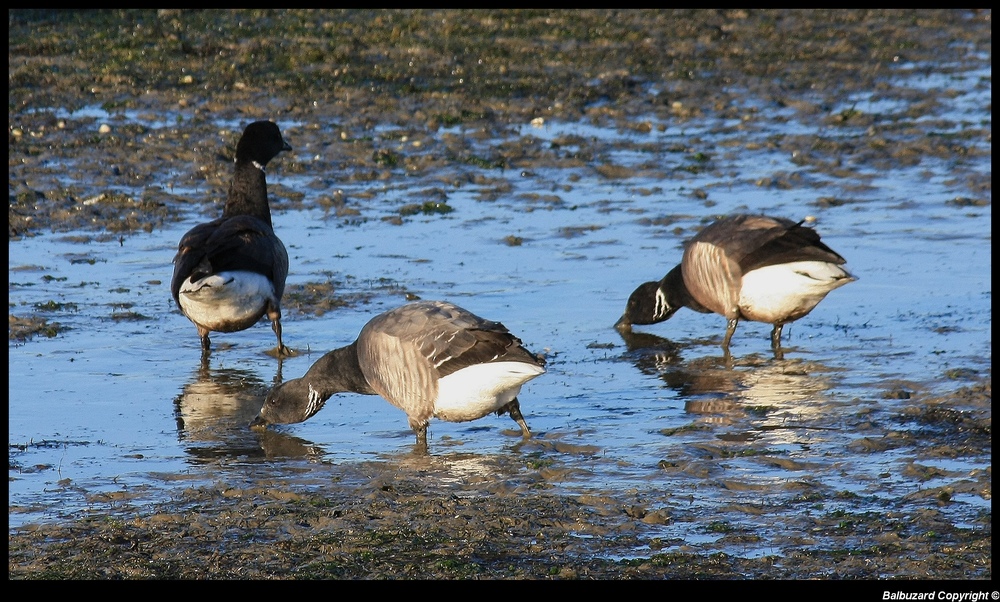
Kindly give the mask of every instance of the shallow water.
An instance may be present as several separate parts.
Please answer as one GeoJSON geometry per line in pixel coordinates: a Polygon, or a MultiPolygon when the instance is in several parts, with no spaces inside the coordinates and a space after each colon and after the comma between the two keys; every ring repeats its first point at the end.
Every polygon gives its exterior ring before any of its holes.
{"type": "MultiPolygon", "coordinates": [[[[485,170],[486,183],[435,171],[398,181],[350,183],[341,189],[363,206],[363,219],[343,219],[317,209],[275,210],[275,229],[290,250],[289,286],[334,281],[336,294],[361,301],[321,314],[285,309],[284,342],[303,354],[281,363],[263,353],[275,340],[266,321],[243,333],[214,334],[211,360],[203,367],[195,328],[175,309],[168,289],[175,243],[202,215],[155,231],[118,237],[48,234],[9,243],[10,314],[40,313],[70,330],[9,345],[9,526],[84,515],[127,499],[165,500],[176,487],[267,478],[329,479],[330,466],[353,467],[359,479],[391,479],[394,473],[423,473],[430,488],[527,487],[599,495],[628,492],[672,519],[646,521],[686,548],[756,557],[799,542],[801,514],[835,511],[839,499],[861,499],[860,511],[886,512],[908,497],[919,508],[922,491],[948,485],[952,498],[940,510],[954,524],[972,527],[990,510],[990,449],[949,453],[893,443],[895,432],[920,429],[903,418],[930,399],[991,374],[991,203],[969,204],[971,181],[991,174],[990,150],[954,159],[925,157],[918,163],[857,167],[863,186],[765,142],[781,135],[865,138],[865,130],[813,122],[798,114],[776,115],[764,128],[704,118],[642,132],[575,123],[524,124],[507,132],[507,140],[481,139],[459,128],[438,130],[437,137],[465,137],[473,149],[515,141],[572,154],[574,138],[601,141],[601,163],[633,169],[627,178],[605,177],[592,168],[547,165],[485,170]],[[413,436],[402,413],[377,397],[339,395],[310,421],[256,434],[245,428],[274,380],[299,376],[324,352],[350,342],[373,314],[404,302],[406,293],[426,299],[447,299],[504,324],[549,360],[547,374],[527,384],[519,397],[534,439],[522,442],[508,416],[429,426],[431,458],[412,457],[413,436]],[[683,310],[665,324],[639,328],[626,340],[612,328],[630,292],[642,281],[658,279],[679,260],[682,242],[708,217],[738,211],[762,212],[797,219],[813,216],[825,242],[845,257],[858,281],[831,293],[811,315],[785,328],[787,352],[779,361],[769,353],[767,324],[742,323],[732,343],[733,366],[726,366],[718,346],[725,328],[722,317],[683,310]],[[428,189],[439,190],[454,211],[393,219],[405,203],[423,203],[428,189]],[[707,512],[717,524],[738,525],[760,537],[735,544],[700,524],[707,512]],[[711,153],[711,169],[690,169],[692,152],[711,153]],[[797,173],[799,185],[785,187],[772,183],[797,173]],[[510,187],[493,195],[498,179],[510,187]]],[[[990,120],[989,74],[971,72],[941,83],[957,91],[933,116],[956,129],[990,120]]],[[[307,195],[332,194],[313,174],[284,174],[280,157],[269,168],[269,185],[307,195]]],[[[906,104],[859,98],[856,108],[892,119],[906,104]]],[[[335,139],[337,132],[280,123],[293,146],[305,136],[335,139]]],[[[991,412],[989,407],[950,407],[957,412],[991,412]]],[[[122,114],[108,120],[142,120],[144,116],[122,114]]],[[[149,128],[172,121],[156,115],[149,128]]]]}

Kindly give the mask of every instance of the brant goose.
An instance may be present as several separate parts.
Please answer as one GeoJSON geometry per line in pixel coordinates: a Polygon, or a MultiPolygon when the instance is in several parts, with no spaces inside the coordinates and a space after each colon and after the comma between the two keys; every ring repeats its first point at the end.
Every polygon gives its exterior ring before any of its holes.
{"type": "Polygon", "coordinates": [[[251,428],[301,422],[316,414],[333,394],[344,392],[380,395],[407,414],[409,423],[416,435],[418,450],[427,451],[427,424],[432,417],[451,422],[472,421],[493,412],[499,415],[507,413],[519,424],[524,438],[532,436],[521,413],[517,396],[523,384],[545,372],[543,360],[522,347],[521,342],[501,323],[483,319],[451,303],[439,301],[419,301],[390,310],[375,317],[364,326],[355,342],[326,354],[313,364],[303,377],[282,383],[271,390],[251,428]]]}
{"type": "Polygon", "coordinates": [[[783,326],[808,314],[831,291],[857,279],[842,268],[845,259],[821,242],[819,234],[814,230],[787,219],[756,215],[733,215],[715,221],[686,243],[681,263],[668,272],[661,281],[643,283],[630,296],[624,313],[615,326],[622,332],[630,332],[632,325],[653,324],[667,320],[682,306],[703,313],[716,313],[726,317],[728,324],[722,347],[728,353],[730,341],[740,319],[772,324],[771,347],[778,351],[783,326]]]}
{"type": "Polygon", "coordinates": [[[249,328],[267,314],[277,338],[277,357],[291,354],[282,341],[280,305],[288,269],[288,257],[284,245],[273,232],[267,193],[264,166],[280,152],[291,150],[275,123],[260,120],[246,127],[236,148],[236,165],[222,217],[196,226],[183,236],[173,261],[174,269],[171,285],[172,296],[184,315],[196,325],[204,355],[210,350],[209,332],[234,332],[249,328]]]}

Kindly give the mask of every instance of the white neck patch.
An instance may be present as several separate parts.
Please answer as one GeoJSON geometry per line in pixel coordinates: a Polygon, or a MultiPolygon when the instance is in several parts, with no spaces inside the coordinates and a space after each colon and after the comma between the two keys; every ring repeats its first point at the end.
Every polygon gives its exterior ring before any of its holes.
{"type": "Polygon", "coordinates": [[[655,294],[655,302],[653,319],[661,319],[671,309],[667,301],[666,296],[662,290],[658,288],[655,294]]]}
{"type": "Polygon", "coordinates": [[[306,410],[306,418],[310,417],[317,413],[322,408],[325,403],[320,394],[310,383],[309,385],[308,402],[306,410]]]}

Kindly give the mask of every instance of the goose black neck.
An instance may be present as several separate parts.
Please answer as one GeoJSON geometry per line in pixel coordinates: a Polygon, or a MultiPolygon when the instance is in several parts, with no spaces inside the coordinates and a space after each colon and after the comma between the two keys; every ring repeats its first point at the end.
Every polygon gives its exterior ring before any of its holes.
{"type": "Polygon", "coordinates": [[[695,311],[703,313],[710,313],[710,310],[707,309],[692,296],[684,280],[682,266],[679,264],[666,274],[660,282],[659,287],[665,294],[670,305],[675,308],[686,307],[695,311]]]}
{"type": "Polygon", "coordinates": [[[319,391],[324,400],[337,393],[344,392],[353,392],[363,394],[376,394],[369,384],[360,367],[357,350],[357,341],[345,347],[339,348],[329,352],[319,359],[307,372],[303,378],[319,391]]]}
{"type": "Polygon", "coordinates": [[[253,161],[240,159],[236,164],[236,169],[230,186],[227,201],[223,213],[223,217],[232,217],[242,215],[249,215],[257,218],[272,226],[271,215],[268,201],[265,175],[261,166],[255,165],[253,161]]]}

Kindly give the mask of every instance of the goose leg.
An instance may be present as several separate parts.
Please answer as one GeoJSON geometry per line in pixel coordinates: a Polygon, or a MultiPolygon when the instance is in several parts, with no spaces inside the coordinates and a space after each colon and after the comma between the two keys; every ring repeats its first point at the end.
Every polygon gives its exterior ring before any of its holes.
{"type": "Polygon", "coordinates": [[[272,322],[272,328],[277,338],[277,345],[274,351],[277,357],[290,356],[292,352],[282,343],[282,328],[280,322],[281,315],[279,309],[272,309],[267,313],[272,322]]]}
{"type": "Polygon", "coordinates": [[[531,432],[520,410],[517,397],[497,411],[497,415],[501,415],[504,413],[508,413],[512,419],[518,423],[522,431],[522,437],[526,439],[531,437],[531,432]]]}
{"type": "Polygon", "coordinates": [[[415,452],[422,454],[428,454],[427,435],[427,423],[417,424],[411,421],[410,425],[416,436],[415,452]]]}
{"type": "Polygon", "coordinates": [[[775,324],[772,331],[771,336],[771,345],[773,349],[778,349],[780,346],[783,324],[775,324]]]}
{"type": "Polygon", "coordinates": [[[201,341],[201,345],[202,351],[203,356],[210,354],[210,348],[211,342],[209,336],[210,331],[200,326],[197,326],[199,336],[201,341]]]}
{"type": "Polygon", "coordinates": [[[735,332],[738,322],[738,318],[732,318],[728,320],[726,334],[723,341],[722,346],[724,349],[728,351],[731,339],[735,332]]]}

